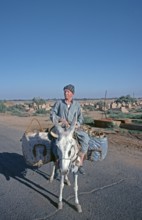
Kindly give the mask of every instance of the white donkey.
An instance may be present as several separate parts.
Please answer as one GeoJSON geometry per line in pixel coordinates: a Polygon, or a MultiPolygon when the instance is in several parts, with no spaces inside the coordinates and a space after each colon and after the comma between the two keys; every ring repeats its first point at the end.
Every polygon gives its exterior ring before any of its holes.
{"type": "MultiPolygon", "coordinates": [[[[80,159],[78,155],[79,150],[77,142],[73,137],[74,129],[75,131],[76,120],[76,116],[74,116],[74,118],[72,122],[70,127],[66,129],[62,128],[61,125],[57,124],[55,125],[58,133],[58,137],[56,140],[57,152],[59,167],[60,172],[61,176],[60,183],[60,192],[58,205],[58,209],[62,209],[63,207],[62,197],[63,197],[64,180],[66,181],[68,185],[70,185],[70,181],[68,180],[68,176],[67,176],[70,170],[73,173],[74,177],[74,181],[75,201],[75,205],[78,212],[82,212],[82,209],[78,199],[78,166],[76,165],[79,161],[80,159]]],[[[53,167],[52,175],[51,173],[50,181],[53,181],[55,170],[55,164],[53,167]]]]}

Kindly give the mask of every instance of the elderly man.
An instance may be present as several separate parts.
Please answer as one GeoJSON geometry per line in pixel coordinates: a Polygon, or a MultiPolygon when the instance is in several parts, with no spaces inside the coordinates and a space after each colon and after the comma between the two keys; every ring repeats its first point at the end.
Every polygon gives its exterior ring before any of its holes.
{"type": "Polygon", "coordinates": [[[51,111],[51,119],[53,123],[57,121],[62,123],[65,126],[69,126],[71,123],[75,114],[77,114],[77,121],[76,126],[75,133],[81,146],[81,150],[79,154],[80,157],[79,170],[81,174],[85,174],[84,168],[83,167],[83,163],[84,157],[87,152],[88,148],[89,137],[88,134],[83,131],[79,129],[80,126],[83,122],[83,116],[81,110],[81,108],[79,102],[75,101],[73,98],[75,91],[75,89],[73,85],[69,84],[63,88],[64,94],[64,99],[57,101],[54,105],[51,111]]]}

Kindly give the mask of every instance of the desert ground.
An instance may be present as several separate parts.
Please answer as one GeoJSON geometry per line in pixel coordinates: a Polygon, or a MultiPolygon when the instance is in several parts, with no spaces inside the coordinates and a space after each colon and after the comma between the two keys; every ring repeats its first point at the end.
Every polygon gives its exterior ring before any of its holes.
{"type": "MultiPolygon", "coordinates": [[[[48,128],[50,129],[53,125],[50,119],[49,120],[49,116],[37,116],[25,117],[21,117],[4,114],[0,114],[0,124],[2,125],[6,125],[12,128],[18,128],[18,130],[25,131],[28,129],[32,130],[40,128],[37,122],[35,121],[31,124],[32,119],[34,118],[38,120],[40,124],[42,129],[44,130],[48,128]]],[[[142,150],[142,134],[129,134],[126,129],[126,132],[121,133],[117,132],[108,132],[106,131],[107,134],[109,139],[109,142],[116,145],[123,145],[124,148],[129,148],[127,149],[134,148],[138,148],[141,152],[142,150]]],[[[96,119],[100,119],[104,118],[104,115],[100,112],[92,111],[88,111],[87,114],[90,117],[96,119]]],[[[101,130],[105,131],[104,129],[101,130]]]]}
{"type": "MultiPolygon", "coordinates": [[[[121,134],[117,132],[107,134],[109,146],[107,156],[103,161],[94,163],[85,160],[84,166],[86,171],[86,175],[79,175],[79,197],[83,212],[78,214],[74,208],[74,199],[73,186],[65,186],[64,193],[64,206],[63,210],[58,211],[57,207],[59,188],[59,181],[55,179],[52,185],[48,182],[52,166],[52,163],[47,164],[37,169],[33,167],[29,167],[25,162],[22,153],[21,143],[20,140],[25,130],[28,128],[33,117],[20,117],[2,114],[0,114],[0,199],[0,219],[3,220],[31,220],[38,219],[42,220],[49,219],[60,220],[64,219],[75,220],[79,219],[86,220],[98,220],[119,219],[138,220],[142,219],[142,146],[142,136],[137,134],[131,134],[125,133],[121,134]]],[[[44,129],[53,125],[47,117],[36,117],[39,121],[43,129],[44,129]]],[[[96,118],[102,117],[98,114],[93,116],[96,118]]],[[[70,173],[70,178],[73,184],[72,176],[70,173]]]]}

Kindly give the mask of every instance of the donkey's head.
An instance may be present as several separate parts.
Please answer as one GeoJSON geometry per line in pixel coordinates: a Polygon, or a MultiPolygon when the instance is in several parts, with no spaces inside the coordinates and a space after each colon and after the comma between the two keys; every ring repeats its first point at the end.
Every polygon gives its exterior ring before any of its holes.
{"type": "Polygon", "coordinates": [[[73,134],[75,129],[76,121],[76,115],[75,115],[70,127],[66,129],[62,128],[61,125],[57,124],[55,125],[58,132],[58,138],[56,140],[57,151],[59,162],[59,168],[62,174],[66,174],[69,171],[71,163],[75,160],[77,152],[77,144],[74,138],[73,139],[73,134]]]}

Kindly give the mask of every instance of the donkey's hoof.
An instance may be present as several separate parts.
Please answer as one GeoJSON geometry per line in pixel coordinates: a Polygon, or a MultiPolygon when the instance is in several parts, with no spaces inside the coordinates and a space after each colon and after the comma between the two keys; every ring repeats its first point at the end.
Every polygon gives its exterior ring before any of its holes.
{"type": "Polygon", "coordinates": [[[71,182],[68,180],[66,180],[63,182],[69,186],[71,186],[71,182]]]}
{"type": "Polygon", "coordinates": [[[51,177],[50,176],[49,182],[52,183],[53,182],[53,178],[51,177]]]}
{"type": "Polygon", "coordinates": [[[76,204],[76,208],[79,213],[83,212],[82,211],[81,205],[80,204],[76,204]]]}
{"type": "Polygon", "coordinates": [[[71,183],[68,179],[67,184],[69,186],[71,186],[71,183]]]}
{"type": "Polygon", "coordinates": [[[63,204],[64,203],[60,202],[58,204],[58,208],[60,211],[63,207],[63,204]]]}

